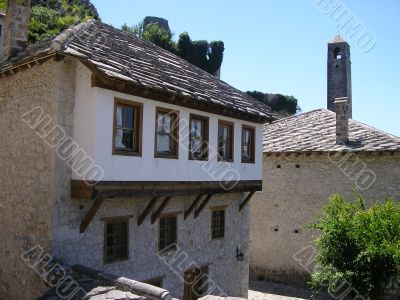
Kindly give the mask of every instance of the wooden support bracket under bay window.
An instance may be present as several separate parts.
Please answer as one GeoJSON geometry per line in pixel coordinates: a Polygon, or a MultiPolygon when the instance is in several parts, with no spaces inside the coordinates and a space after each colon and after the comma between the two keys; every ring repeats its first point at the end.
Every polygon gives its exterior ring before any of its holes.
{"type": "Polygon", "coordinates": [[[161,214],[169,202],[171,198],[172,197],[166,197],[163,201],[162,203],[154,214],[152,215],[151,220],[151,224],[154,224],[157,220],[158,218],[161,214]]]}
{"type": "Polygon", "coordinates": [[[203,194],[201,194],[196,197],[196,198],[191,204],[187,210],[185,210],[184,215],[184,220],[187,219],[195,208],[203,196],[203,194]]]}
{"type": "Polygon", "coordinates": [[[151,211],[152,209],[155,205],[159,197],[153,197],[150,201],[141,215],[139,216],[138,221],[138,226],[140,226],[143,222],[147,216],[151,211]]]}
{"type": "Polygon", "coordinates": [[[239,211],[241,211],[247,203],[248,203],[255,193],[255,191],[253,191],[249,193],[245,199],[240,205],[239,207],[239,211]]]}
{"type": "Polygon", "coordinates": [[[212,194],[211,194],[207,195],[207,196],[196,210],[194,214],[194,215],[195,220],[207,204],[211,198],[212,196],[212,194]]]}
{"type": "Polygon", "coordinates": [[[104,200],[104,198],[96,198],[94,201],[94,202],[85,216],[83,220],[80,225],[80,233],[84,233],[94,217],[97,211],[98,211],[102,204],[104,200]]]}

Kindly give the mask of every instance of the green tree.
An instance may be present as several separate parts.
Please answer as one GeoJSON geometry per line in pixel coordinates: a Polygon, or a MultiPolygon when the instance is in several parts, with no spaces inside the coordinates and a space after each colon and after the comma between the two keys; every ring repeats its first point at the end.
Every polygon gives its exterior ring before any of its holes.
{"type": "Polygon", "coordinates": [[[315,241],[318,249],[315,262],[319,266],[312,274],[311,286],[316,291],[329,285],[332,290],[343,282],[350,283],[353,288],[365,297],[376,300],[381,298],[387,285],[393,280],[399,279],[400,273],[400,204],[388,196],[383,203],[376,203],[366,210],[364,198],[358,194],[354,202],[347,201],[342,195],[332,195],[328,203],[323,209],[323,216],[308,227],[319,230],[321,234],[315,241]]]}
{"type": "Polygon", "coordinates": [[[130,26],[125,23],[121,28],[124,31],[128,33],[139,37],[173,53],[186,60],[196,66],[211,74],[215,74],[220,68],[223,60],[224,44],[222,41],[214,41],[210,43],[204,40],[196,41],[192,41],[188,33],[186,32],[180,34],[178,41],[174,42],[172,33],[162,28],[156,23],[151,23],[145,26],[143,22],[141,22],[134,26],[130,26]]]}
{"type": "MultiPolygon", "coordinates": [[[[89,0],[32,0],[32,8],[28,30],[29,42],[34,43],[45,39],[55,35],[68,27],[92,18],[99,20],[100,18],[93,4],[91,4],[89,0]]],[[[6,11],[6,0],[0,0],[0,11],[6,11]]]]}
{"type": "Polygon", "coordinates": [[[302,110],[298,104],[298,100],[294,97],[280,94],[269,94],[263,93],[259,91],[247,91],[247,94],[257,100],[266,104],[270,107],[272,111],[285,116],[288,115],[293,115],[302,110]]]}
{"type": "Polygon", "coordinates": [[[173,53],[176,53],[176,45],[172,39],[173,34],[169,32],[158,26],[159,25],[155,23],[151,23],[146,26],[145,30],[141,33],[142,35],[141,37],[145,40],[150,42],[160,47],[173,53]]]}

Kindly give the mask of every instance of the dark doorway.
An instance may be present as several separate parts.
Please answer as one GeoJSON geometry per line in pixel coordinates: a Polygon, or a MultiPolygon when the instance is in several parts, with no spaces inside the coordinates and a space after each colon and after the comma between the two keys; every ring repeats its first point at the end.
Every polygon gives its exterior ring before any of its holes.
{"type": "Polygon", "coordinates": [[[205,295],[207,291],[208,287],[208,267],[204,267],[202,268],[197,268],[186,271],[184,275],[184,296],[183,300],[195,300],[205,295]]]}

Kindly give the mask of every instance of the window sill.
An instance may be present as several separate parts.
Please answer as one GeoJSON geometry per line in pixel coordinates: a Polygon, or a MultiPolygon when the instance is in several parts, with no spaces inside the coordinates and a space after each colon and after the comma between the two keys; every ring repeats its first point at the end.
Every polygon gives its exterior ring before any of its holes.
{"type": "Polygon", "coordinates": [[[141,152],[137,152],[123,151],[113,150],[112,155],[121,156],[135,156],[140,157],[142,156],[141,152]]]}
{"type": "Polygon", "coordinates": [[[255,161],[253,160],[242,160],[241,163],[251,164],[255,164],[255,161]]]}
{"type": "Polygon", "coordinates": [[[189,157],[189,160],[196,161],[208,161],[208,157],[203,158],[189,157]]]}
{"type": "Polygon", "coordinates": [[[177,159],[179,158],[177,154],[162,154],[156,153],[154,156],[154,158],[169,159],[177,159]]]}
{"type": "Polygon", "coordinates": [[[225,162],[232,163],[235,161],[232,159],[217,159],[218,162],[225,162]]]}
{"type": "Polygon", "coordinates": [[[171,246],[169,246],[166,248],[158,251],[158,255],[161,256],[166,256],[173,252],[177,251],[177,246],[175,245],[171,246]]]}
{"type": "Polygon", "coordinates": [[[108,265],[116,263],[124,262],[129,260],[129,259],[127,256],[126,258],[122,258],[114,260],[110,260],[110,261],[105,260],[103,261],[103,265],[108,265]]]}

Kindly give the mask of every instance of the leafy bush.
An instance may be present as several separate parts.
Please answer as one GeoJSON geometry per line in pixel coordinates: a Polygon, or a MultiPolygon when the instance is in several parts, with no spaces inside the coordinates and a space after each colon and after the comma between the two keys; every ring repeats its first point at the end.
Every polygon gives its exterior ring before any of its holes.
{"type": "Polygon", "coordinates": [[[128,33],[139,37],[173,53],[205,71],[211,74],[215,74],[221,66],[223,60],[224,44],[222,41],[214,41],[210,43],[204,40],[196,41],[192,41],[188,33],[186,32],[180,34],[178,41],[174,42],[172,33],[162,28],[156,23],[151,23],[145,26],[143,21],[134,26],[128,26],[126,23],[120,28],[124,31],[128,33]]]}
{"type": "Polygon", "coordinates": [[[272,111],[282,115],[282,116],[293,115],[302,110],[298,105],[298,101],[295,97],[278,94],[269,94],[263,93],[259,91],[247,91],[247,94],[259,101],[265,103],[270,107],[272,111]]]}
{"type": "Polygon", "coordinates": [[[347,202],[342,195],[332,195],[328,203],[323,209],[323,217],[308,227],[320,230],[321,234],[315,241],[318,249],[316,257],[316,262],[319,267],[312,273],[311,287],[316,291],[325,286],[335,287],[331,283],[347,282],[362,295],[371,299],[379,299],[382,295],[386,286],[393,280],[399,278],[400,274],[400,204],[388,197],[383,203],[377,203],[366,209],[364,200],[361,195],[357,195],[355,202],[347,202]]]}
{"type": "MultiPolygon", "coordinates": [[[[55,35],[68,27],[87,20],[90,19],[100,19],[95,7],[89,0],[32,0],[32,8],[30,16],[29,30],[28,34],[29,42],[34,43],[45,39],[55,35]]],[[[6,11],[6,0],[0,0],[0,11],[6,11]]]]}

